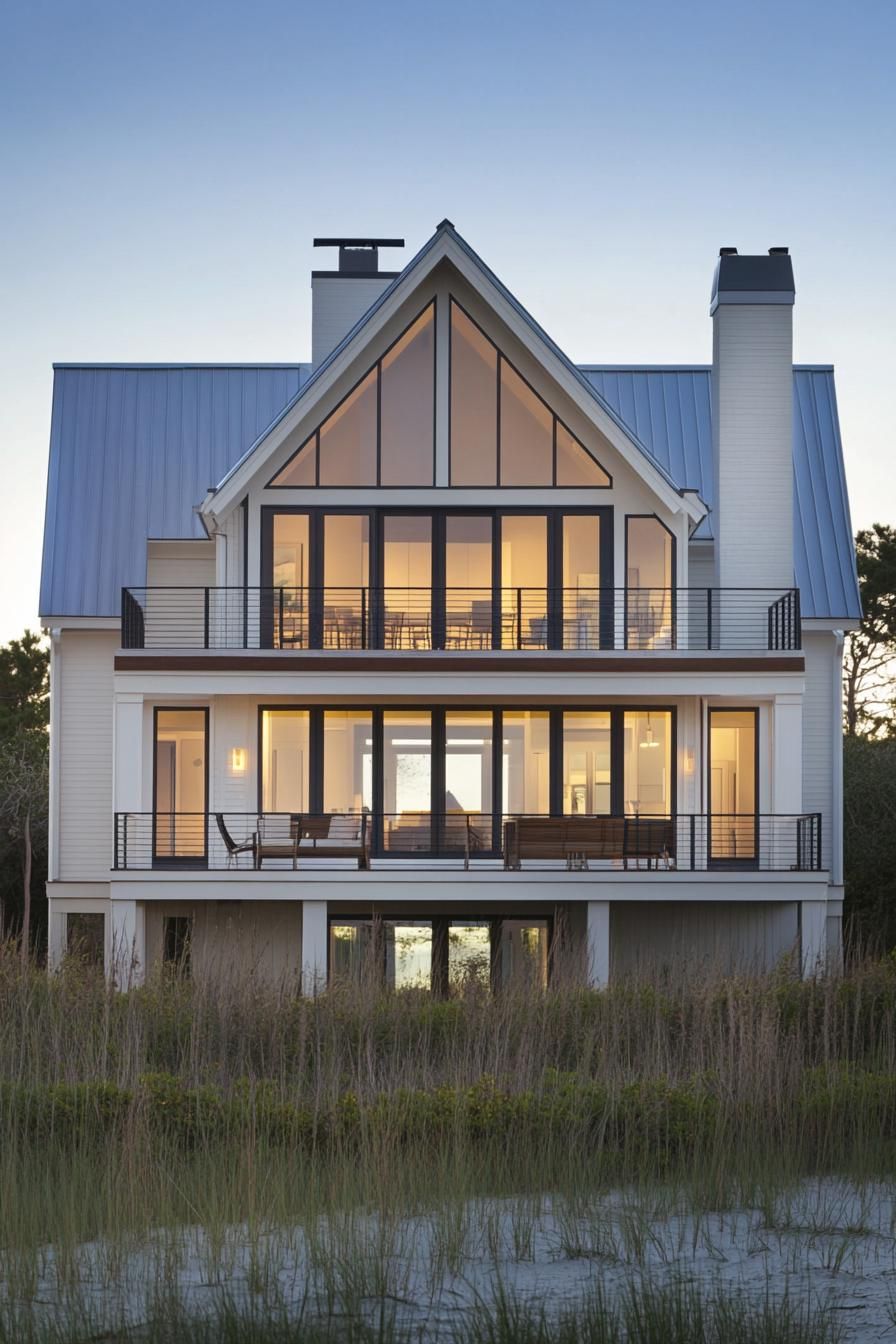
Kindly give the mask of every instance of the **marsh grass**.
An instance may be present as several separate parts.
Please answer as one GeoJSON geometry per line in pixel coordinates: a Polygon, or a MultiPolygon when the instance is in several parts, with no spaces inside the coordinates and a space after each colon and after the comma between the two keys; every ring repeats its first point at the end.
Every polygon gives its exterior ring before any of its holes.
{"type": "MultiPolygon", "coordinates": [[[[449,1001],[341,985],[313,1002],[249,978],[202,985],[160,974],[127,995],[116,994],[88,968],[72,960],[52,979],[0,947],[0,1285],[0,1340],[66,1341],[97,1336],[84,1283],[91,1273],[121,1280],[133,1251],[151,1240],[156,1309],[137,1340],[203,1339],[204,1324],[184,1335],[184,1305],[170,1289],[185,1258],[183,1229],[201,1229],[203,1281],[220,1285],[220,1317],[207,1337],[264,1341],[392,1338],[407,1292],[407,1218],[427,1220],[429,1290],[463,1271],[473,1253],[525,1263],[535,1256],[543,1198],[550,1198],[562,1258],[644,1265],[658,1257],[651,1219],[676,1212],[761,1206],[770,1230],[796,1218],[781,1193],[801,1176],[834,1173],[864,1180],[892,1174],[896,1140],[896,963],[864,962],[844,977],[799,983],[787,973],[750,977],[644,975],[597,994],[565,985],[542,995],[486,995],[473,986],[449,1001]],[[322,1288],[331,1325],[296,1311],[303,1285],[291,1285],[289,1320],[280,1297],[283,1236],[294,1227],[322,1288]],[[237,1243],[251,1248],[247,1290],[262,1314],[235,1325],[247,1304],[226,1299],[237,1243]],[[64,1310],[42,1314],[29,1306],[48,1280],[64,1310]],[[626,1189],[627,1207],[608,1219],[599,1195],[626,1189]],[[509,1222],[493,1211],[506,1199],[515,1201],[509,1222]]],[[[572,1334],[573,1322],[508,1299],[500,1309],[520,1313],[518,1340],[600,1340],[604,1316],[630,1340],[828,1340],[830,1333],[805,1334],[796,1305],[766,1303],[765,1335],[750,1334],[749,1310],[732,1299],[680,1303],[646,1281],[621,1305],[589,1300],[596,1334],[572,1334]],[[676,1307],[675,1335],[644,1334],[676,1307]]],[[[496,1305],[479,1304],[468,1316],[469,1342],[509,1339],[496,1305]]],[[[812,1214],[820,1229],[835,1224],[840,1213],[823,1207],[812,1214]]],[[[841,1251],[827,1249],[833,1271],[848,1253],[848,1235],[841,1251]]],[[[703,1237],[698,1220],[688,1225],[694,1242],[703,1237]]]]}

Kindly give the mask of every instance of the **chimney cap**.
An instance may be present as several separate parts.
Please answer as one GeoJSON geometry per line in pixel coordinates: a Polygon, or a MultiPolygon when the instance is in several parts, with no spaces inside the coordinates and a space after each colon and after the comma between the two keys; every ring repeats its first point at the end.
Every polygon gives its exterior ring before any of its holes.
{"type": "Polygon", "coordinates": [[[405,240],[398,238],[359,238],[337,237],[328,238],[314,237],[313,242],[313,247],[330,247],[334,246],[356,248],[405,247],[405,240]]]}
{"type": "Polygon", "coordinates": [[[769,256],[785,256],[789,255],[789,247],[785,246],[781,246],[777,247],[769,247],[768,252],[769,256]]]}
{"type": "Polygon", "coordinates": [[[739,253],[737,247],[720,247],[719,252],[719,257],[735,256],[739,253]]]}
{"type": "Polygon", "coordinates": [[[720,305],[793,305],[795,297],[795,286],[792,261],[786,249],[771,249],[768,254],[742,255],[733,250],[722,249],[716,265],[711,295],[710,314],[714,314],[720,305]]]}

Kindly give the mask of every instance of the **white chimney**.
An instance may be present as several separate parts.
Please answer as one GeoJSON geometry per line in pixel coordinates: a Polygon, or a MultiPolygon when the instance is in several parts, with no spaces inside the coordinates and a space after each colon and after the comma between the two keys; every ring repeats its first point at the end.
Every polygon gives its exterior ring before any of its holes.
{"type": "Polygon", "coordinates": [[[792,320],[795,291],[792,263],[787,248],[770,248],[768,255],[739,256],[734,248],[722,248],[715,274],[710,309],[713,322],[713,443],[716,497],[712,522],[715,539],[715,583],[722,588],[792,588],[794,581],[793,544],[793,425],[792,320]]]}
{"type": "Polygon", "coordinates": [[[390,284],[399,272],[379,272],[378,267],[378,248],[383,247],[404,247],[404,239],[314,238],[314,247],[339,247],[339,269],[335,271],[312,271],[312,363],[315,367],[321,363],[390,284]]]}

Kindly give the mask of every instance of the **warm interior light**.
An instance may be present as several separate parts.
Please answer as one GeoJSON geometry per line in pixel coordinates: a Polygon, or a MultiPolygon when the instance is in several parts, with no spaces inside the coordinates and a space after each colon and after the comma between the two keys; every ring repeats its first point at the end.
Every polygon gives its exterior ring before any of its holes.
{"type": "Polygon", "coordinates": [[[684,754],[684,771],[686,775],[693,775],[695,768],[695,755],[693,750],[687,749],[684,754]]]}
{"type": "Polygon", "coordinates": [[[659,742],[654,737],[651,721],[650,712],[647,713],[647,724],[645,738],[639,744],[639,749],[652,748],[659,748],[659,742]]]}
{"type": "Polygon", "coordinates": [[[234,774],[243,774],[246,768],[246,749],[239,747],[234,747],[231,752],[231,769],[234,774]]]}

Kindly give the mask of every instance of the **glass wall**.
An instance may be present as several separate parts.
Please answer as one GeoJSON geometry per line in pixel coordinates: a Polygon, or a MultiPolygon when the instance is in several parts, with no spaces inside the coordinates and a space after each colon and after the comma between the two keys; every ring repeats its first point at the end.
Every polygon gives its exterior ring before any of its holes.
{"type": "Polygon", "coordinates": [[[383,841],[385,849],[413,852],[432,850],[431,819],[432,791],[432,724],[430,710],[384,710],[383,715],[383,747],[382,770],[383,794],[383,841]]]}
{"type": "Polygon", "coordinates": [[[368,515],[328,514],[323,519],[324,551],[322,634],[324,647],[359,648],[369,642],[369,622],[368,587],[370,579],[370,521],[368,515]]]}
{"type": "Polygon", "coordinates": [[[502,648],[547,648],[549,643],[547,611],[547,545],[548,529],[545,515],[530,515],[502,516],[501,522],[502,648]]]}
{"type": "Polygon", "coordinates": [[[282,597],[271,603],[271,610],[274,617],[274,647],[309,647],[309,603],[310,565],[309,514],[290,513],[274,515],[272,530],[272,587],[283,590],[282,597]]]}
{"type": "Polygon", "coordinates": [[[556,486],[561,487],[589,487],[608,488],[612,483],[609,475],[583,447],[559,419],[556,423],[556,486]]]}
{"type": "Polygon", "coordinates": [[[548,711],[505,709],[503,713],[503,742],[502,761],[503,783],[503,810],[505,814],[521,814],[546,815],[550,813],[550,717],[548,711]]]}
{"type": "Polygon", "coordinates": [[[506,360],[501,360],[500,474],[501,486],[551,486],[553,482],[552,446],[553,416],[550,410],[506,360]]]}
{"type": "Polygon", "coordinates": [[[611,719],[610,710],[602,711],[568,712],[563,713],[563,813],[583,815],[608,814],[612,811],[611,794],[611,719]]]}
{"type": "Polygon", "coordinates": [[[598,515],[570,514],[562,518],[563,648],[599,648],[600,586],[600,519],[598,515]]]}
{"type": "Polygon", "coordinates": [[[323,718],[323,811],[328,812],[359,812],[372,810],[372,746],[373,742],[372,713],[369,709],[348,709],[344,710],[325,710],[323,718]]]}
{"type": "Polygon", "coordinates": [[[752,859],[756,856],[757,794],[756,770],[758,717],[755,710],[731,710],[709,709],[710,810],[712,815],[710,831],[711,858],[725,860],[752,859]]]}
{"type": "Polygon", "coordinates": [[[434,484],[434,306],[430,305],[383,358],[381,363],[380,452],[380,484],[386,486],[425,486],[434,484]]]}
{"type": "Polygon", "coordinates": [[[432,520],[430,515],[388,515],[383,518],[383,583],[384,589],[383,636],[385,648],[427,649],[432,647],[432,520]]]}
{"type": "Polygon", "coordinates": [[[492,647],[493,629],[492,594],[493,522],[490,516],[465,516],[448,515],[445,519],[445,631],[446,647],[486,649],[492,647]]]}
{"type": "Polygon", "coordinates": [[[674,782],[672,772],[672,715],[670,711],[660,710],[633,711],[627,709],[624,714],[624,809],[627,815],[643,815],[670,816],[672,811],[674,782]]]}
{"type": "Polygon", "coordinates": [[[473,986],[488,987],[491,979],[491,930],[489,921],[468,922],[462,921],[450,921],[448,935],[448,987],[455,990],[464,990],[473,986]]]}
{"type": "Polygon", "coordinates": [[[445,710],[444,813],[442,847],[449,850],[463,848],[467,838],[472,852],[492,849],[493,765],[493,715],[491,710],[473,711],[445,710]]]}
{"type": "Polygon", "coordinates": [[[261,717],[261,811],[273,813],[300,813],[310,811],[309,784],[309,755],[310,717],[308,709],[263,709],[261,717]]]}
{"type": "Polygon", "coordinates": [[[356,486],[377,485],[377,372],[375,367],[325,421],[319,430],[319,486],[356,486]]]}
{"type": "Polygon", "coordinates": [[[154,855],[160,859],[182,857],[202,858],[206,851],[207,778],[207,711],[203,709],[160,709],[155,712],[154,855]]]}
{"type": "Polygon", "coordinates": [[[450,485],[475,486],[493,486],[497,485],[498,357],[496,348],[456,304],[451,303],[451,456],[450,485]]]}
{"type": "Polygon", "coordinates": [[[674,537],[658,518],[629,516],[626,521],[626,647],[632,649],[670,648],[674,646],[674,537]]]}

